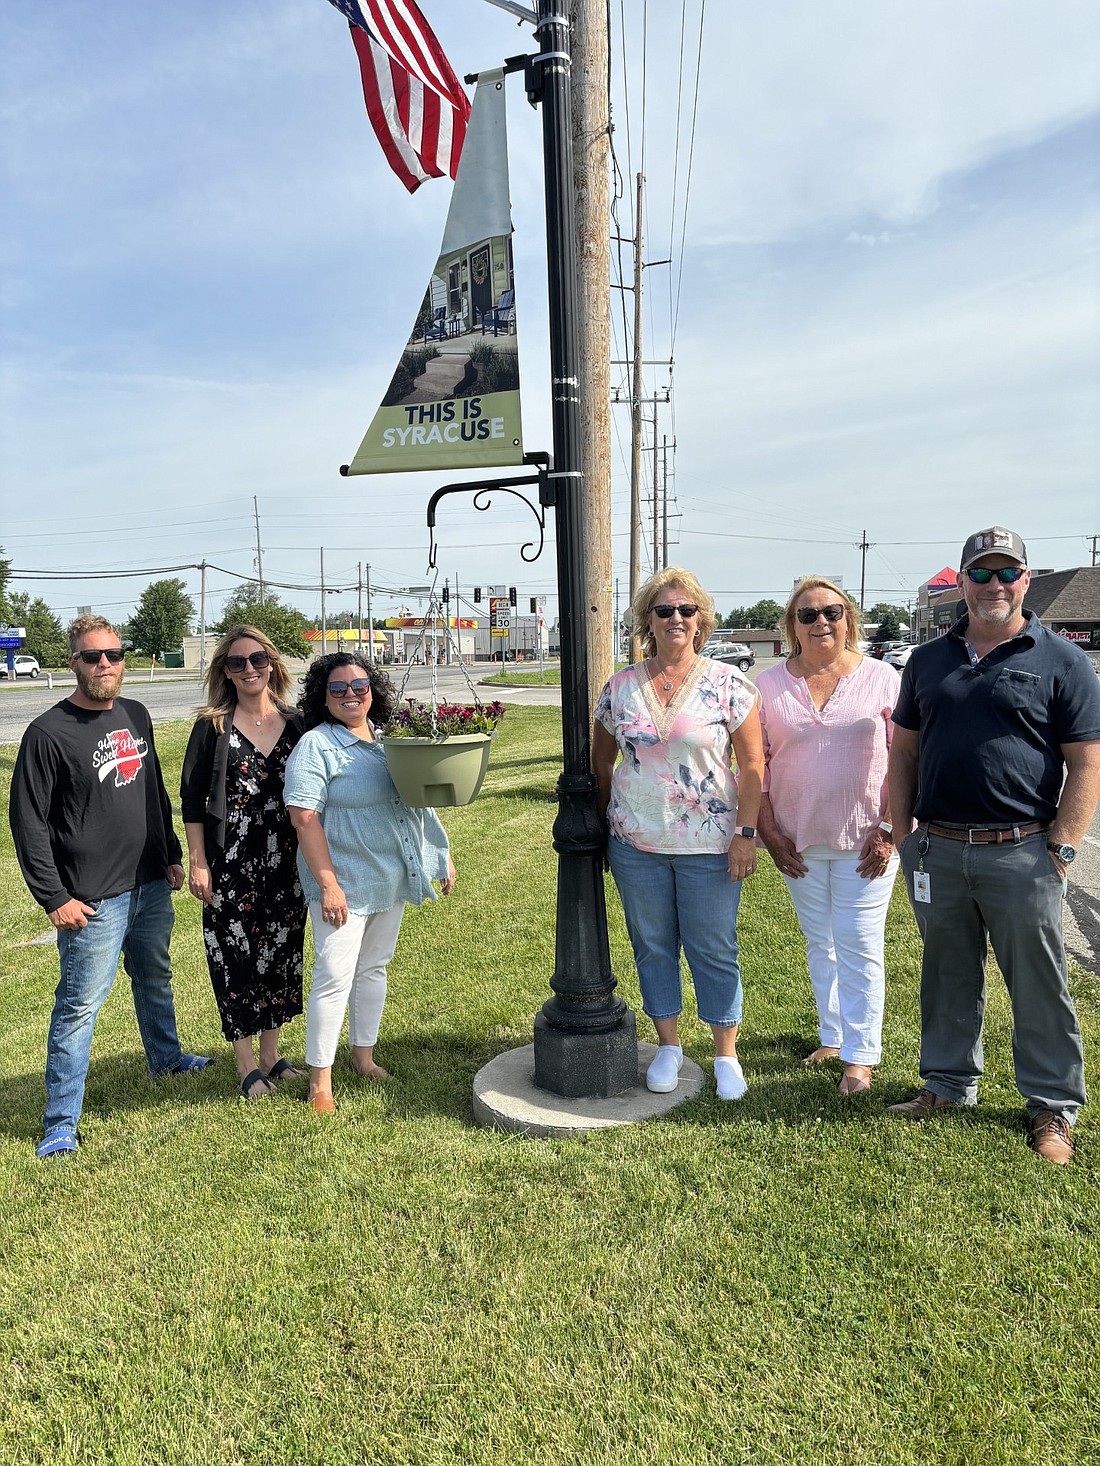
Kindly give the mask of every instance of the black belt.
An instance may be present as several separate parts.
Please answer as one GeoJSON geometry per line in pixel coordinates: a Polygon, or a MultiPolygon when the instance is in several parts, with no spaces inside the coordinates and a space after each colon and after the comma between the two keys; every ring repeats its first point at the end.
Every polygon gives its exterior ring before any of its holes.
{"type": "Polygon", "coordinates": [[[984,844],[1019,843],[1025,839],[1044,832],[1050,828],[1049,822],[1032,822],[999,827],[981,826],[968,826],[954,827],[928,822],[918,822],[918,827],[933,835],[970,844],[984,844]]]}

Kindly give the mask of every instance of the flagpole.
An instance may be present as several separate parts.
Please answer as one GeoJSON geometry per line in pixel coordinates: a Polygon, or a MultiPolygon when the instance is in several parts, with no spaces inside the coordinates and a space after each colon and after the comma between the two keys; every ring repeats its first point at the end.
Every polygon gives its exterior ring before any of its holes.
{"type": "Polygon", "coordinates": [[[553,826],[553,844],[559,856],[556,916],[555,970],[549,982],[553,992],[534,1021],[535,1085],[564,1097],[611,1096],[637,1084],[638,1062],[634,1015],[615,994],[616,980],[611,972],[604,891],[605,830],[599,815],[596,780],[591,770],[582,459],[576,334],[578,317],[570,81],[570,23],[558,0],[538,0],[537,54],[527,62],[527,90],[541,103],[544,153],[553,447],[553,466],[547,476],[556,516],[557,566],[561,644],[563,771],[558,783],[559,810],[553,826]]]}
{"type": "Polygon", "coordinates": [[[514,0],[487,0],[488,3],[517,17],[521,20],[533,23],[537,20],[537,15],[531,7],[518,3],[514,0]]]}

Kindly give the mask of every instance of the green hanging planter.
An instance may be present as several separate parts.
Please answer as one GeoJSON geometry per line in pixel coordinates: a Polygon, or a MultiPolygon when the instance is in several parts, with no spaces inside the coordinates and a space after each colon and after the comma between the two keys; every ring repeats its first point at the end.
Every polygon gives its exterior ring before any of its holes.
{"type": "Polygon", "coordinates": [[[490,732],[438,738],[383,737],[383,748],[391,777],[404,803],[414,807],[442,807],[466,805],[476,799],[487,768],[492,737],[490,732]]]}

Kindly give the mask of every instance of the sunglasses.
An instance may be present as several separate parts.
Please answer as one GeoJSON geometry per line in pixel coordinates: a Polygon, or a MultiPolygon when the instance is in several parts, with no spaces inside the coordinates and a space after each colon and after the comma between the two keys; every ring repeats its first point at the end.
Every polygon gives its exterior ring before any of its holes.
{"type": "Polygon", "coordinates": [[[78,660],[87,666],[97,666],[102,657],[106,657],[110,665],[117,665],[123,662],[125,654],[124,650],[120,647],[96,650],[83,650],[72,654],[72,660],[78,660]]]}
{"type": "Polygon", "coordinates": [[[1006,566],[995,569],[984,567],[968,568],[965,573],[971,582],[982,585],[988,584],[995,575],[1001,584],[1008,585],[1016,583],[1026,572],[1026,568],[1015,566],[1006,566]]]}
{"type": "Polygon", "coordinates": [[[266,651],[261,650],[247,655],[233,654],[226,656],[225,663],[227,670],[237,673],[243,672],[249,664],[256,671],[266,669],[270,664],[270,657],[266,651]]]}
{"type": "Polygon", "coordinates": [[[836,623],[843,619],[845,614],[844,605],[833,603],[823,607],[813,608],[806,607],[796,610],[796,618],[799,623],[806,626],[813,625],[822,616],[830,623],[836,623]]]}
{"type": "Polygon", "coordinates": [[[368,678],[358,678],[349,682],[340,680],[330,681],[327,685],[328,694],[334,697],[344,696],[349,690],[358,695],[362,695],[370,689],[370,682],[368,678]]]}
{"type": "Polygon", "coordinates": [[[684,620],[695,617],[700,607],[694,603],[683,603],[678,605],[655,605],[652,609],[654,614],[661,619],[670,619],[677,611],[684,620]]]}

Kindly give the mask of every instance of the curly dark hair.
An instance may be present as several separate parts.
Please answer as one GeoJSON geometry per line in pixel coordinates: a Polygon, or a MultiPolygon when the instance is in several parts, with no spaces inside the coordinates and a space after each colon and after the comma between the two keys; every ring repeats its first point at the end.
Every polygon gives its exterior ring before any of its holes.
{"type": "Polygon", "coordinates": [[[311,729],[327,722],[336,721],[328,713],[326,702],[327,684],[331,676],[338,668],[350,666],[358,668],[368,675],[371,687],[371,705],[369,711],[371,722],[380,727],[389,722],[396,700],[396,690],[389,676],[373,664],[363,651],[357,650],[344,650],[318,657],[310,665],[303,679],[304,687],[297,706],[302,710],[306,729],[311,729]]]}

